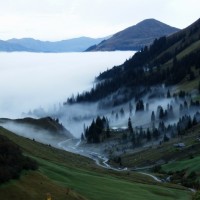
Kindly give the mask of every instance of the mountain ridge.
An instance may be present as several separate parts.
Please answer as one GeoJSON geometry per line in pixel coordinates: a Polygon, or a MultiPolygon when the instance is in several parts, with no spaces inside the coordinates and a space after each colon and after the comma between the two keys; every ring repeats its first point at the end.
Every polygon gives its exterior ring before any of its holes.
{"type": "Polygon", "coordinates": [[[2,51],[6,52],[21,51],[19,52],[23,51],[27,51],[28,52],[32,50],[30,49],[25,47],[19,44],[13,44],[6,41],[0,40],[0,52],[4,52],[2,51]]]}
{"type": "Polygon", "coordinates": [[[0,51],[10,52],[19,51],[36,52],[53,53],[74,52],[81,52],[88,48],[88,47],[92,45],[96,44],[111,36],[100,38],[92,38],[83,36],[81,37],[75,38],[57,41],[53,42],[49,41],[44,41],[32,38],[23,38],[19,39],[13,38],[5,41],[1,40],[0,41],[0,51]]]}
{"type": "Polygon", "coordinates": [[[142,21],[133,26],[131,26],[123,30],[118,32],[108,39],[103,41],[99,44],[89,48],[85,51],[105,51],[124,50],[139,50],[143,47],[152,43],[154,39],[161,37],[161,36],[173,34],[179,30],[178,28],[172,27],[157,20],[153,19],[146,19],[142,21]]]}

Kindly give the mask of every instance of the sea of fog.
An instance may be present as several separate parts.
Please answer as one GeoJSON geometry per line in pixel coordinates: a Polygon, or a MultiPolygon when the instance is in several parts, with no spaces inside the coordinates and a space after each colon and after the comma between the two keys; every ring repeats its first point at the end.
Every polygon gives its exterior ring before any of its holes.
{"type": "Polygon", "coordinates": [[[116,65],[122,64],[125,60],[130,58],[135,53],[131,51],[116,51],[114,52],[101,52],[79,53],[28,53],[24,52],[16,53],[0,53],[0,117],[17,118],[22,117],[22,114],[39,107],[47,109],[59,103],[63,103],[67,98],[73,94],[81,93],[83,91],[88,90],[92,87],[95,76],[99,76],[99,73],[111,68],[116,65]]]}

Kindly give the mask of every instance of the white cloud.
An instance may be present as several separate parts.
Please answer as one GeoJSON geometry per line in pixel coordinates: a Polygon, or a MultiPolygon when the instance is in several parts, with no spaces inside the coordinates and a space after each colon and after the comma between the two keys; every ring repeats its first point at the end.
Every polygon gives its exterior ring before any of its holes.
{"type": "Polygon", "coordinates": [[[0,0],[0,25],[1,29],[0,36],[1,39],[6,39],[14,37],[33,37],[41,39],[48,39],[53,40],[62,39],[84,35],[96,37],[110,35],[129,26],[133,25],[147,18],[155,18],[170,25],[183,28],[199,18],[199,0],[169,0],[165,1],[155,0],[106,0],[29,0],[0,0]]]}

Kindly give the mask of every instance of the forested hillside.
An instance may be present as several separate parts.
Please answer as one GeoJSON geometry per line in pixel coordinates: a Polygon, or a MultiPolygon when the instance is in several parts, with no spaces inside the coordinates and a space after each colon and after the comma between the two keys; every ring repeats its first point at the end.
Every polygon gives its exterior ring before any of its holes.
{"type": "Polygon", "coordinates": [[[200,19],[185,29],[168,37],[165,36],[155,40],[152,45],[144,47],[131,58],[120,65],[100,74],[97,78],[98,83],[89,91],[77,96],[76,98],[69,98],[67,102],[69,103],[92,102],[98,101],[113,94],[117,94],[121,96],[120,99],[115,98],[113,105],[117,105],[127,101],[134,97],[138,98],[149,90],[150,87],[160,84],[164,84],[167,86],[172,86],[186,79],[190,81],[196,78],[198,79],[200,67],[200,19]]]}

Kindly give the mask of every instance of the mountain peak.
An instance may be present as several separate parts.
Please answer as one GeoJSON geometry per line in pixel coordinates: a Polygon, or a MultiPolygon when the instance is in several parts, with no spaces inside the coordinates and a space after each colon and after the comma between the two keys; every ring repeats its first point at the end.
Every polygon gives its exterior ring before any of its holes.
{"type": "Polygon", "coordinates": [[[165,35],[170,35],[178,31],[179,29],[172,27],[157,20],[152,18],[150,19],[146,19],[138,23],[137,24],[127,28],[113,35],[113,37],[102,42],[98,45],[94,46],[94,48],[91,47],[89,50],[92,51],[103,51],[124,50],[138,50],[147,45],[149,45],[157,38],[161,37],[165,35]]]}
{"type": "Polygon", "coordinates": [[[136,26],[138,25],[150,23],[158,23],[156,22],[163,23],[153,18],[147,18],[149,19],[145,19],[137,23],[136,26]]]}
{"type": "Polygon", "coordinates": [[[173,27],[168,25],[160,21],[153,18],[148,18],[150,19],[146,19],[136,24],[135,26],[142,27],[142,26],[146,28],[147,27],[157,27],[155,26],[159,27],[158,26],[166,28],[167,26],[170,27],[175,28],[173,27]]]}

